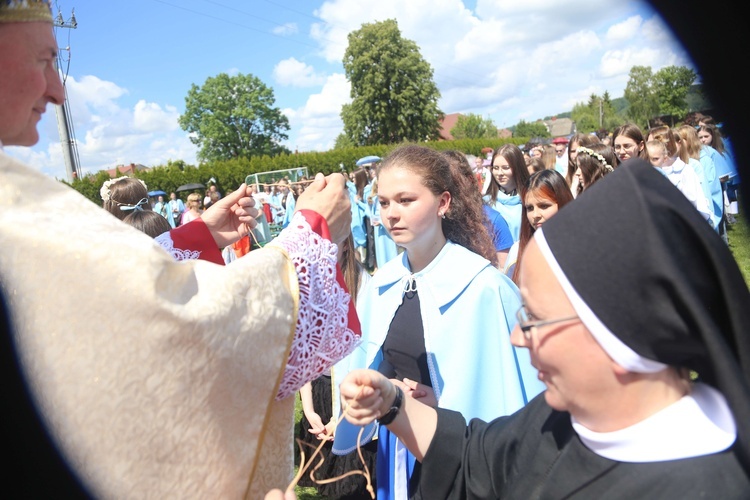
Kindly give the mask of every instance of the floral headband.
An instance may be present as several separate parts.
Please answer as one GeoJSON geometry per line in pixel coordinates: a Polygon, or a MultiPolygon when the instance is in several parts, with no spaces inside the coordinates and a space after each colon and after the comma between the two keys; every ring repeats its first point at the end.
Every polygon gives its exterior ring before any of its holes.
{"type": "MultiPolygon", "coordinates": [[[[100,190],[100,196],[104,202],[109,201],[111,196],[110,189],[112,185],[124,179],[128,179],[131,177],[123,176],[118,178],[109,180],[104,182],[100,190]]],[[[143,186],[144,188],[148,189],[144,181],[137,179],[143,186]]]]}
{"type": "Polygon", "coordinates": [[[608,164],[606,160],[601,154],[597,153],[590,149],[585,147],[578,147],[577,150],[578,153],[584,153],[596,159],[603,165],[604,169],[608,172],[613,172],[613,167],[608,164]]]}

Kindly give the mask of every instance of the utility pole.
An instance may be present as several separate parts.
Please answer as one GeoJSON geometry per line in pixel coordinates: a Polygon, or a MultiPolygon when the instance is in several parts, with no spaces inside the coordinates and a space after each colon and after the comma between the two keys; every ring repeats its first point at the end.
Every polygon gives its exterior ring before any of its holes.
{"type": "MultiPolygon", "coordinates": [[[[66,84],[67,72],[62,75],[62,81],[64,93],[64,100],[62,104],[56,106],[56,113],[58,125],[58,129],[65,163],[68,181],[70,182],[81,177],[80,163],[75,138],[74,130],[67,103],[68,101],[66,84]]],[[[70,20],[65,21],[59,11],[54,23],[54,28],[64,28],[73,29],[78,28],[73,9],[70,20]]],[[[58,71],[62,68],[62,59],[58,50],[57,67],[58,71]]],[[[63,50],[71,50],[69,46],[63,50]]]]}

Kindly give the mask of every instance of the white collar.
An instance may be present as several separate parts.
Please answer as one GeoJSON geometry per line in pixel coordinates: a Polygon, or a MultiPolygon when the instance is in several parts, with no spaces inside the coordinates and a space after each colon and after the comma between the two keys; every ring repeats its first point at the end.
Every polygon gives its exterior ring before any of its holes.
{"type": "Polygon", "coordinates": [[[698,383],[694,385],[692,392],[671,405],[642,421],[627,428],[612,432],[600,433],[591,431],[578,422],[571,415],[572,426],[586,447],[598,455],[609,459],[623,462],[644,463],[681,459],[718,453],[732,446],[736,439],[736,426],[733,416],[723,395],[708,385],[698,383]]]}

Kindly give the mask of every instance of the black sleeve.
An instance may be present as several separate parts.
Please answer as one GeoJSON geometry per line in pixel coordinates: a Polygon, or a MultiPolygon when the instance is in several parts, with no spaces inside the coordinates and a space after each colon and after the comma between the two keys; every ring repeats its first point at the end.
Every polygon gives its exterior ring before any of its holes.
{"type": "Polygon", "coordinates": [[[539,451],[542,436],[548,434],[551,439],[553,434],[543,431],[550,423],[551,414],[562,415],[547,406],[542,393],[523,408],[510,416],[501,417],[488,423],[478,419],[472,419],[467,426],[464,418],[460,413],[443,409],[437,409],[438,418],[436,432],[422,462],[421,478],[419,490],[420,496],[425,499],[506,498],[519,476],[524,476],[522,463],[532,462],[539,451]]]}

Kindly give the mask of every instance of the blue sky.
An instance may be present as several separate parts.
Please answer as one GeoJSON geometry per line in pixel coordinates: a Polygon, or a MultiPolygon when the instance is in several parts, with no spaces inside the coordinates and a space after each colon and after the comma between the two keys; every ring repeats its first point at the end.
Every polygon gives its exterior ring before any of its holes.
{"type": "MultiPolygon", "coordinates": [[[[329,150],[341,130],[340,107],[349,101],[349,89],[341,63],[348,33],[364,23],[396,18],[403,36],[416,42],[435,73],[435,80],[441,92],[440,107],[446,113],[476,113],[492,119],[498,127],[515,125],[521,119],[529,121],[570,110],[576,102],[585,102],[590,94],[608,91],[613,98],[622,96],[632,65],[651,66],[654,71],[669,65],[693,65],[666,25],[647,3],[628,0],[273,0],[132,0],[128,2],[104,2],[92,0],[57,0],[52,7],[67,20],[74,8],[78,28],[56,30],[58,43],[64,50],[68,102],[83,173],[88,173],[132,162],[152,166],[179,159],[195,165],[197,150],[177,123],[190,87],[222,72],[252,74],[274,89],[276,104],[289,117],[291,128],[286,146],[301,151],[329,150]]],[[[40,143],[32,149],[7,147],[8,152],[53,177],[66,178],[54,107],[49,107],[40,124],[40,143]]]]}

